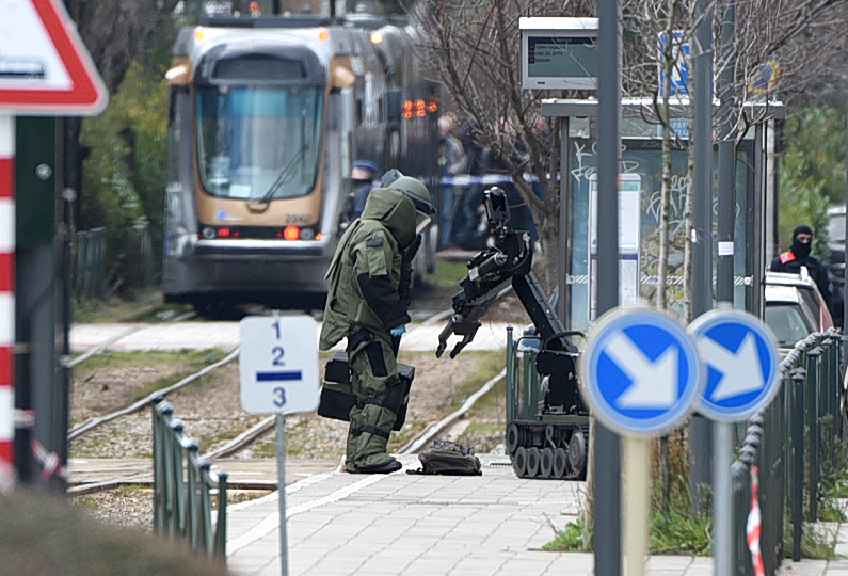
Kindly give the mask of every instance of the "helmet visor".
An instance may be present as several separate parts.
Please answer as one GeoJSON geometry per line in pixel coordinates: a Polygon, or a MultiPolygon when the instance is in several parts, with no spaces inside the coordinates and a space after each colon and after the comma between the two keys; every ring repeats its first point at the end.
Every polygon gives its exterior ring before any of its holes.
{"type": "Polygon", "coordinates": [[[418,211],[416,211],[416,224],[415,231],[416,235],[421,233],[429,224],[431,221],[431,217],[428,215],[418,211]]]}

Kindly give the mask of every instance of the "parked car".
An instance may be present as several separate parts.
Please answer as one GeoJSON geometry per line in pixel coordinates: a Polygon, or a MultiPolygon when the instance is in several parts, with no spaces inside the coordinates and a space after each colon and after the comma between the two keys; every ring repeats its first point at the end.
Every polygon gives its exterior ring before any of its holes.
{"type": "Polygon", "coordinates": [[[825,332],[834,325],[829,309],[814,281],[808,274],[804,267],[799,274],[776,272],[766,272],[765,281],[765,321],[775,335],[780,348],[787,349],[794,347],[796,342],[815,332],[825,332]]]}
{"type": "MultiPolygon", "coordinates": [[[[844,303],[845,263],[846,209],[845,205],[832,206],[828,211],[828,231],[830,255],[825,263],[828,268],[831,282],[832,302],[834,313],[839,317],[844,303]]],[[[842,317],[833,318],[838,326],[842,324],[842,317]]]]}

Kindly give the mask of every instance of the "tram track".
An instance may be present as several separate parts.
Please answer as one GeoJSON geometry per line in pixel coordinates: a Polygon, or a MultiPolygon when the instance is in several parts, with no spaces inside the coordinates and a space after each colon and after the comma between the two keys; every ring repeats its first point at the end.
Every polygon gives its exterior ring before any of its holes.
{"type": "MultiPolygon", "coordinates": [[[[68,440],[77,440],[97,428],[107,423],[114,423],[125,417],[143,411],[154,398],[163,397],[188,385],[232,362],[238,356],[239,348],[227,352],[226,357],[183,378],[176,383],[153,391],[144,398],[120,409],[87,420],[69,431],[68,440]]],[[[430,422],[396,451],[399,455],[417,454],[433,440],[445,436],[456,423],[462,419],[476,401],[505,376],[505,369],[485,383],[477,392],[466,399],[461,408],[442,418],[430,422]]],[[[206,452],[203,456],[213,462],[239,453],[249,449],[274,429],[275,417],[270,416],[237,433],[232,439],[206,452]]],[[[121,484],[132,483],[144,484],[150,480],[150,474],[135,471],[127,475],[125,469],[119,469],[121,460],[117,460],[115,474],[103,469],[100,479],[74,486],[68,491],[76,494],[84,494],[113,488],[121,484]]],[[[435,312],[417,326],[429,326],[449,316],[451,310],[435,312]]],[[[101,351],[121,338],[112,336],[109,340],[97,345],[95,349],[101,351]]],[[[202,434],[202,430],[186,430],[187,433],[202,434]]],[[[89,357],[97,353],[93,350],[85,353],[89,357]]],[[[129,330],[122,333],[128,335],[137,331],[129,330]]]]}

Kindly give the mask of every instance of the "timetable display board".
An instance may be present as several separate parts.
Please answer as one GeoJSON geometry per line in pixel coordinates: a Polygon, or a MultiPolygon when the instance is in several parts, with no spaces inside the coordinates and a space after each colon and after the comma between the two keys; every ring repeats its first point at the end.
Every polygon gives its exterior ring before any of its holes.
{"type": "Polygon", "coordinates": [[[524,89],[579,90],[595,90],[597,86],[596,58],[597,18],[531,17],[519,18],[522,46],[522,80],[524,89]]]}

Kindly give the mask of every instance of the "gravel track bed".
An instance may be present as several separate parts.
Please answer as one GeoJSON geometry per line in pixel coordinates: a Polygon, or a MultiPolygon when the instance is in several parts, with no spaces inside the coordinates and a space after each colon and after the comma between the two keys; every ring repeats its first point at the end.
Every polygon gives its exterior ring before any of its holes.
{"type": "MultiPolygon", "coordinates": [[[[197,440],[201,455],[218,447],[267,417],[247,414],[241,409],[239,395],[240,382],[237,362],[232,362],[169,396],[168,401],[174,405],[174,417],[182,421],[185,434],[197,440]]],[[[438,358],[428,353],[403,353],[399,360],[416,366],[416,378],[413,385],[404,430],[392,435],[389,451],[397,450],[430,422],[438,421],[455,409],[468,392],[461,389],[464,383],[482,369],[492,372],[486,380],[498,372],[496,355],[467,353],[456,359],[438,358]]],[[[165,378],[177,379],[202,366],[192,360],[187,367],[173,365],[173,357],[162,354],[161,365],[129,370],[123,364],[127,359],[115,354],[114,359],[118,365],[100,364],[97,368],[88,370],[80,365],[71,402],[72,420],[75,424],[121,407],[132,400],[133,391],[146,390],[154,383],[165,378]]],[[[70,446],[71,458],[148,458],[152,456],[152,417],[149,408],[141,412],[104,424],[73,440],[70,446]]],[[[286,421],[287,453],[301,459],[329,460],[338,462],[345,450],[348,423],[308,414],[287,416],[286,421]]],[[[106,523],[151,529],[153,514],[153,490],[140,486],[125,486],[118,489],[73,497],[75,503],[106,523]]],[[[479,452],[491,451],[501,442],[506,410],[501,406],[483,418],[491,421],[496,432],[488,435],[457,438],[476,447],[479,452]]],[[[272,430],[250,447],[232,456],[236,458],[275,458],[275,437],[272,430]]],[[[221,357],[209,354],[209,362],[221,357]]],[[[233,493],[233,498],[245,498],[242,494],[233,493]]]]}

